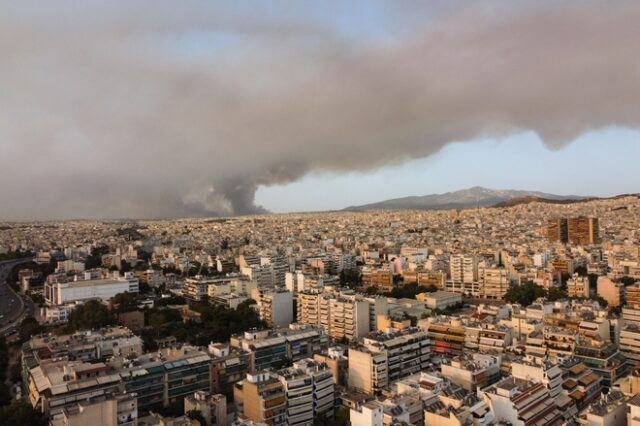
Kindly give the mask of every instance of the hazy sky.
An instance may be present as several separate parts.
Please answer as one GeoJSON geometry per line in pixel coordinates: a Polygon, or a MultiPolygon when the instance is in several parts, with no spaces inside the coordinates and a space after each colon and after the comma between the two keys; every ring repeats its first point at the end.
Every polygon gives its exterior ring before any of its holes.
{"type": "Polygon", "coordinates": [[[640,191],[634,171],[640,158],[640,109],[639,2],[512,0],[464,1],[316,1],[88,0],[0,1],[0,219],[106,217],[172,217],[332,209],[394,197],[451,191],[477,185],[503,189],[531,189],[562,194],[603,195],[640,191]]]}

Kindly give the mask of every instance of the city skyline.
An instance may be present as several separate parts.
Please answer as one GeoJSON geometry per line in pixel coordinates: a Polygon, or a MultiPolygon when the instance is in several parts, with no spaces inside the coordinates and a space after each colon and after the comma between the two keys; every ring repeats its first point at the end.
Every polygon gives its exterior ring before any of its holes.
{"type": "Polygon", "coordinates": [[[3,206],[0,219],[121,218],[193,217],[278,212],[330,210],[400,196],[440,193],[479,185],[499,189],[523,189],[577,195],[610,195],[638,191],[631,171],[640,146],[636,52],[630,40],[640,38],[640,6],[629,1],[611,9],[597,2],[495,2],[330,2],[321,6],[314,2],[218,2],[214,5],[201,2],[114,2],[0,2],[0,37],[13,42],[0,44],[3,102],[0,106],[0,202],[3,206]]]}

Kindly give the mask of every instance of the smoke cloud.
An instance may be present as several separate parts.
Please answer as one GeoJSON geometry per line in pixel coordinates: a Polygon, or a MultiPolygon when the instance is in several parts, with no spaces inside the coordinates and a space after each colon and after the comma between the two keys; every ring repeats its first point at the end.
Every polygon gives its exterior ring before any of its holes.
{"type": "Polygon", "coordinates": [[[165,217],[246,214],[266,211],[252,201],[258,187],[292,182],[312,171],[366,171],[435,153],[451,142],[533,131],[553,150],[587,131],[609,126],[640,127],[640,3],[506,1],[457,3],[452,7],[425,8],[420,1],[379,3],[394,22],[376,34],[349,32],[357,20],[339,23],[305,11],[306,2],[258,2],[242,8],[221,2],[140,0],[128,1],[39,2],[0,0],[0,218],[165,217]]]}

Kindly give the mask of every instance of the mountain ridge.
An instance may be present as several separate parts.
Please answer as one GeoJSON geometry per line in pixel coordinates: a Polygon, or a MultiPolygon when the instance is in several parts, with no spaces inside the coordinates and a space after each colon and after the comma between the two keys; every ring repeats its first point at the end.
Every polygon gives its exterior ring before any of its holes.
{"type": "Polygon", "coordinates": [[[535,201],[546,202],[575,202],[585,200],[598,199],[598,197],[588,196],[550,194],[538,191],[514,190],[498,190],[477,186],[470,188],[449,192],[419,196],[400,197],[367,204],[345,207],[342,211],[400,210],[434,210],[465,209],[479,207],[509,206],[510,200],[516,204],[535,201]]]}

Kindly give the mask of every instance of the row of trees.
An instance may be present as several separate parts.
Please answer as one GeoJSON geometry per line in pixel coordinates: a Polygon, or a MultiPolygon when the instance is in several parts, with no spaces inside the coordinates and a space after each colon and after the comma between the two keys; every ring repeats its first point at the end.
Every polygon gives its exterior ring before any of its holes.
{"type": "Polygon", "coordinates": [[[0,253],[0,261],[12,260],[26,258],[30,257],[34,257],[34,256],[33,252],[29,251],[23,251],[17,250],[19,251],[8,251],[4,253],[0,253]]]}
{"type": "Polygon", "coordinates": [[[266,324],[262,321],[254,308],[255,301],[247,300],[239,305],[236,309],[231,309],[225,306],[219,305],[199,304],[194,306],[193,310],[199,313],[199,319],[183,322],[180,312],[172,309],[160,308],[149,309],[146,313],[146,320],[150,330],[147,331],[147,339],[170,335],[175,336],[177,340],[196,345],[206,345],[211,342],[227,341],[231,335],[239,333],[255,328],[265,328],[266,324]]]}
{"type": "MultiPolygon", "coordinates": [[[[511,287],[507,292],[504,299],[510,303],[517,303],[525,307],[530,305],[537,299],[543,297],[550,301],[554,301],[564,299],[575,299],[579,300],[581,298],[569,298],[567,294],[563,289],[551,288],[547,291],[542,287],[532,282],[525,282],[523,284],[511,287]]],[[[608,302],[599,296],[593,296],[589,299],[598,301],[600,305],[606,307],[608,302]]]]}

